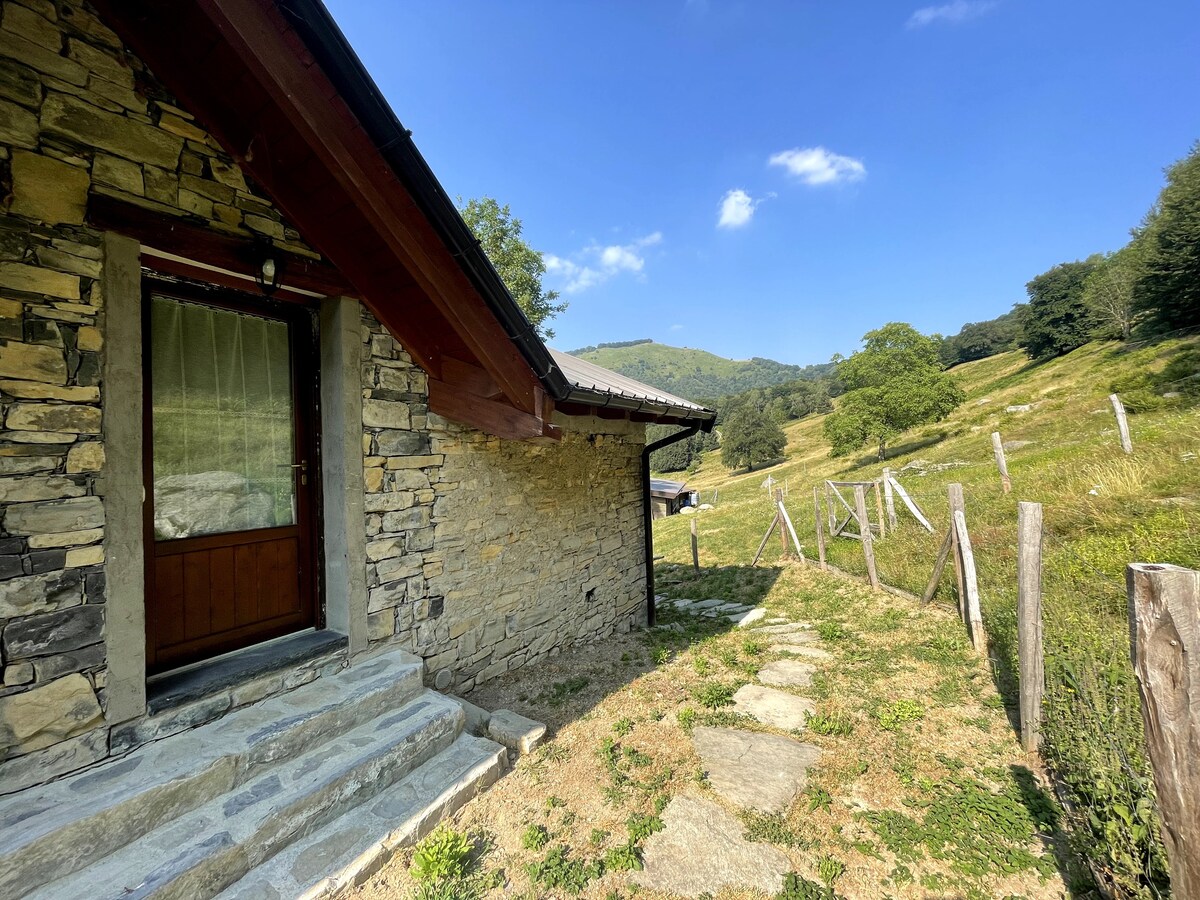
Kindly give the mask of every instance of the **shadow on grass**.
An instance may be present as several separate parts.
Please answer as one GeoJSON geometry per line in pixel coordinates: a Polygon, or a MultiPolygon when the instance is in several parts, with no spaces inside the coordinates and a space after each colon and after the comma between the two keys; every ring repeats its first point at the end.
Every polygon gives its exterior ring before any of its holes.
{"type": "MultiPolygon", "coordinates": [[[[570,722],[586,715],[606,698],[694,645],[733,630],[736,625],[722,614],[708,616],[682,612],[666,601],[658,604],[656,626],[613,636],[591,644],[570,648],[531,667],[520,668],[483,683],[465,694],[467,699],[487,710],[509,709],[549,725],[551,735],[570,722]]],[[[725,566],[704,568],[698,576],[690,566],[662,562],[655,567],[655,594],[672,599],[719,600],[755,606],[763,601],[783,570],[772,567],[725,566]]]]}
{"type": "Polygon", "coordinates": [[[772,459],[752,464],[746,468],[741,470],[736,470],[731,474],[748,474],[757,471],[774,467],[788,461],[787,456],[781,456],[772,459]]]}
{"type": "Polygon", "coordinates": [[[1090,878],[1080,872],[1078,861],[1069,846],[1067,836],[1062,826],[1062,817],[1057,801],[1031,770],[1025,766],[1015,764],[1008,767],[1019,794],[1020,801],[1037,825],[1045,845],[1054,856],[1055,864],[1071,897],[1095,897],[1095,892],[1090,878]]]}
{"type": "Polygon", "coordinates": [[[881,461],[876,453],[869,453],[849,460],[846,466],[837,474],[844,475],[864,467],[886,463],[904,455],[934,446],[946,440],[950,435],[949,430],[912,439],[904,443],[888,446],[886,459],[881,461]]]}

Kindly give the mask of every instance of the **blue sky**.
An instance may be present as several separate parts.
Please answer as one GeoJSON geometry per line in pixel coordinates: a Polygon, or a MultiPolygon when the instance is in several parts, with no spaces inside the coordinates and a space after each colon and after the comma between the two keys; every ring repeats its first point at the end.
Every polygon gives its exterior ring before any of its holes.
{"type": "Polygon", "coordinates": [[[737,2],[718,0],[453,0],[326,0],[339,23],[451,196],[493,196],[523,220],[526,238],[552,264],[545,283],[562,291],[571,307],[553,323],[558,348],[645,337],[737,358],[762,356],[803,365],[854,350],[863,332],[893,319],[943,333],[1002,313],[1024,297],[1024,283],[1056,263],[1120,247],[1155,198],[1165,168],[1200,136],[1200,7],[1196,1],[1016,0],[737,2]]]}

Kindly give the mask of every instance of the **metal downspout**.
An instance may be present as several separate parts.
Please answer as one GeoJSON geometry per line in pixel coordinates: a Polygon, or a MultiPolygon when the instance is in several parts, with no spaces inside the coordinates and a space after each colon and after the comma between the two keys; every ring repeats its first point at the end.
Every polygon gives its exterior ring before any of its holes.
{"type": "Polygon", "coordinates": [[[641,465],[643,504],[643,516],[647,602],[647,627],[654,627],[656,619],[653,562],[652,511],[650,488],[650,456],[652,452],[693,436],[701,430],[701,424],[696,424],[645,446],[642,452],[641,465]]]}

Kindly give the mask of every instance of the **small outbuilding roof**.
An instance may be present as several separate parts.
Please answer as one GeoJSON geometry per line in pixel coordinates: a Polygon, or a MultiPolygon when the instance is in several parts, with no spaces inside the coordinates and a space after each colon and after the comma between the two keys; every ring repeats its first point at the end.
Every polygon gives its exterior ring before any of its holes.
{"type": "Polygon", "coordinates": [[[663,479],[651,478],[650,483],[652,496],[668,499],[674,499],[684,492],[686,486],[686,482],[679,482],[663,479]]]}
{"type": "Polygon", "coordinates": [[[612,405],[652,414],[670,414],[682,419],[708,421],[716,415],[704,407],[590,362],[547,347],[554,362],[573,388],[570,401],[603,407],[612,405]]]}

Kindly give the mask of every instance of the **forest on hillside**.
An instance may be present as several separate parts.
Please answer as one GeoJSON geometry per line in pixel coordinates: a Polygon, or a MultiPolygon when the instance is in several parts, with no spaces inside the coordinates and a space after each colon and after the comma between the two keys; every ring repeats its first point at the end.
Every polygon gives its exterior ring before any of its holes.
{"type": "MultiPolygon", "coordinates": [[[[828,365],[806,367],[804,377],[722,395],[692,396],[718,412],[714,433],[697,435],[656,452],[650,461],[655,471],[678,472],[696,466],[702,453],[735,440],[738,450],[725,454],[730,467],[766,463],[783,450],[782,424],[814,414],[831,413],[824,428],[833,455],[843,455],[873,442],[884,459],[888,442],[910,428],[944,419],[962,399],[946,369],[1019,348],[1036,364],[1061,356],[1095,340],[1139,342],[1200,330],[1200,142],[1184,158],[1167,168],[1165,185],[1124,248],[1058,264],[1026,284],[1027,299],[995,319],[965,324],[954,336],[922,335],[906,323],[890,323],[865,335],[863,348],[846,359],[836,355],[828,365]]],[[[1190,395],[1200,391],[1200,358],[1190,353],[1172,363],[1170,392],[1190,395]]],[[[1134,376],[1112,386],[1125,394],[1134,409],[1158,402],[1159,381],[1143,384],[1149,376],[1134,376]]],[[[649,440],[656,440],[676,430],[673,426],[651,426],[649,440]]],[[[654,372],[643,379],[662,386],[654,372]]]]}

